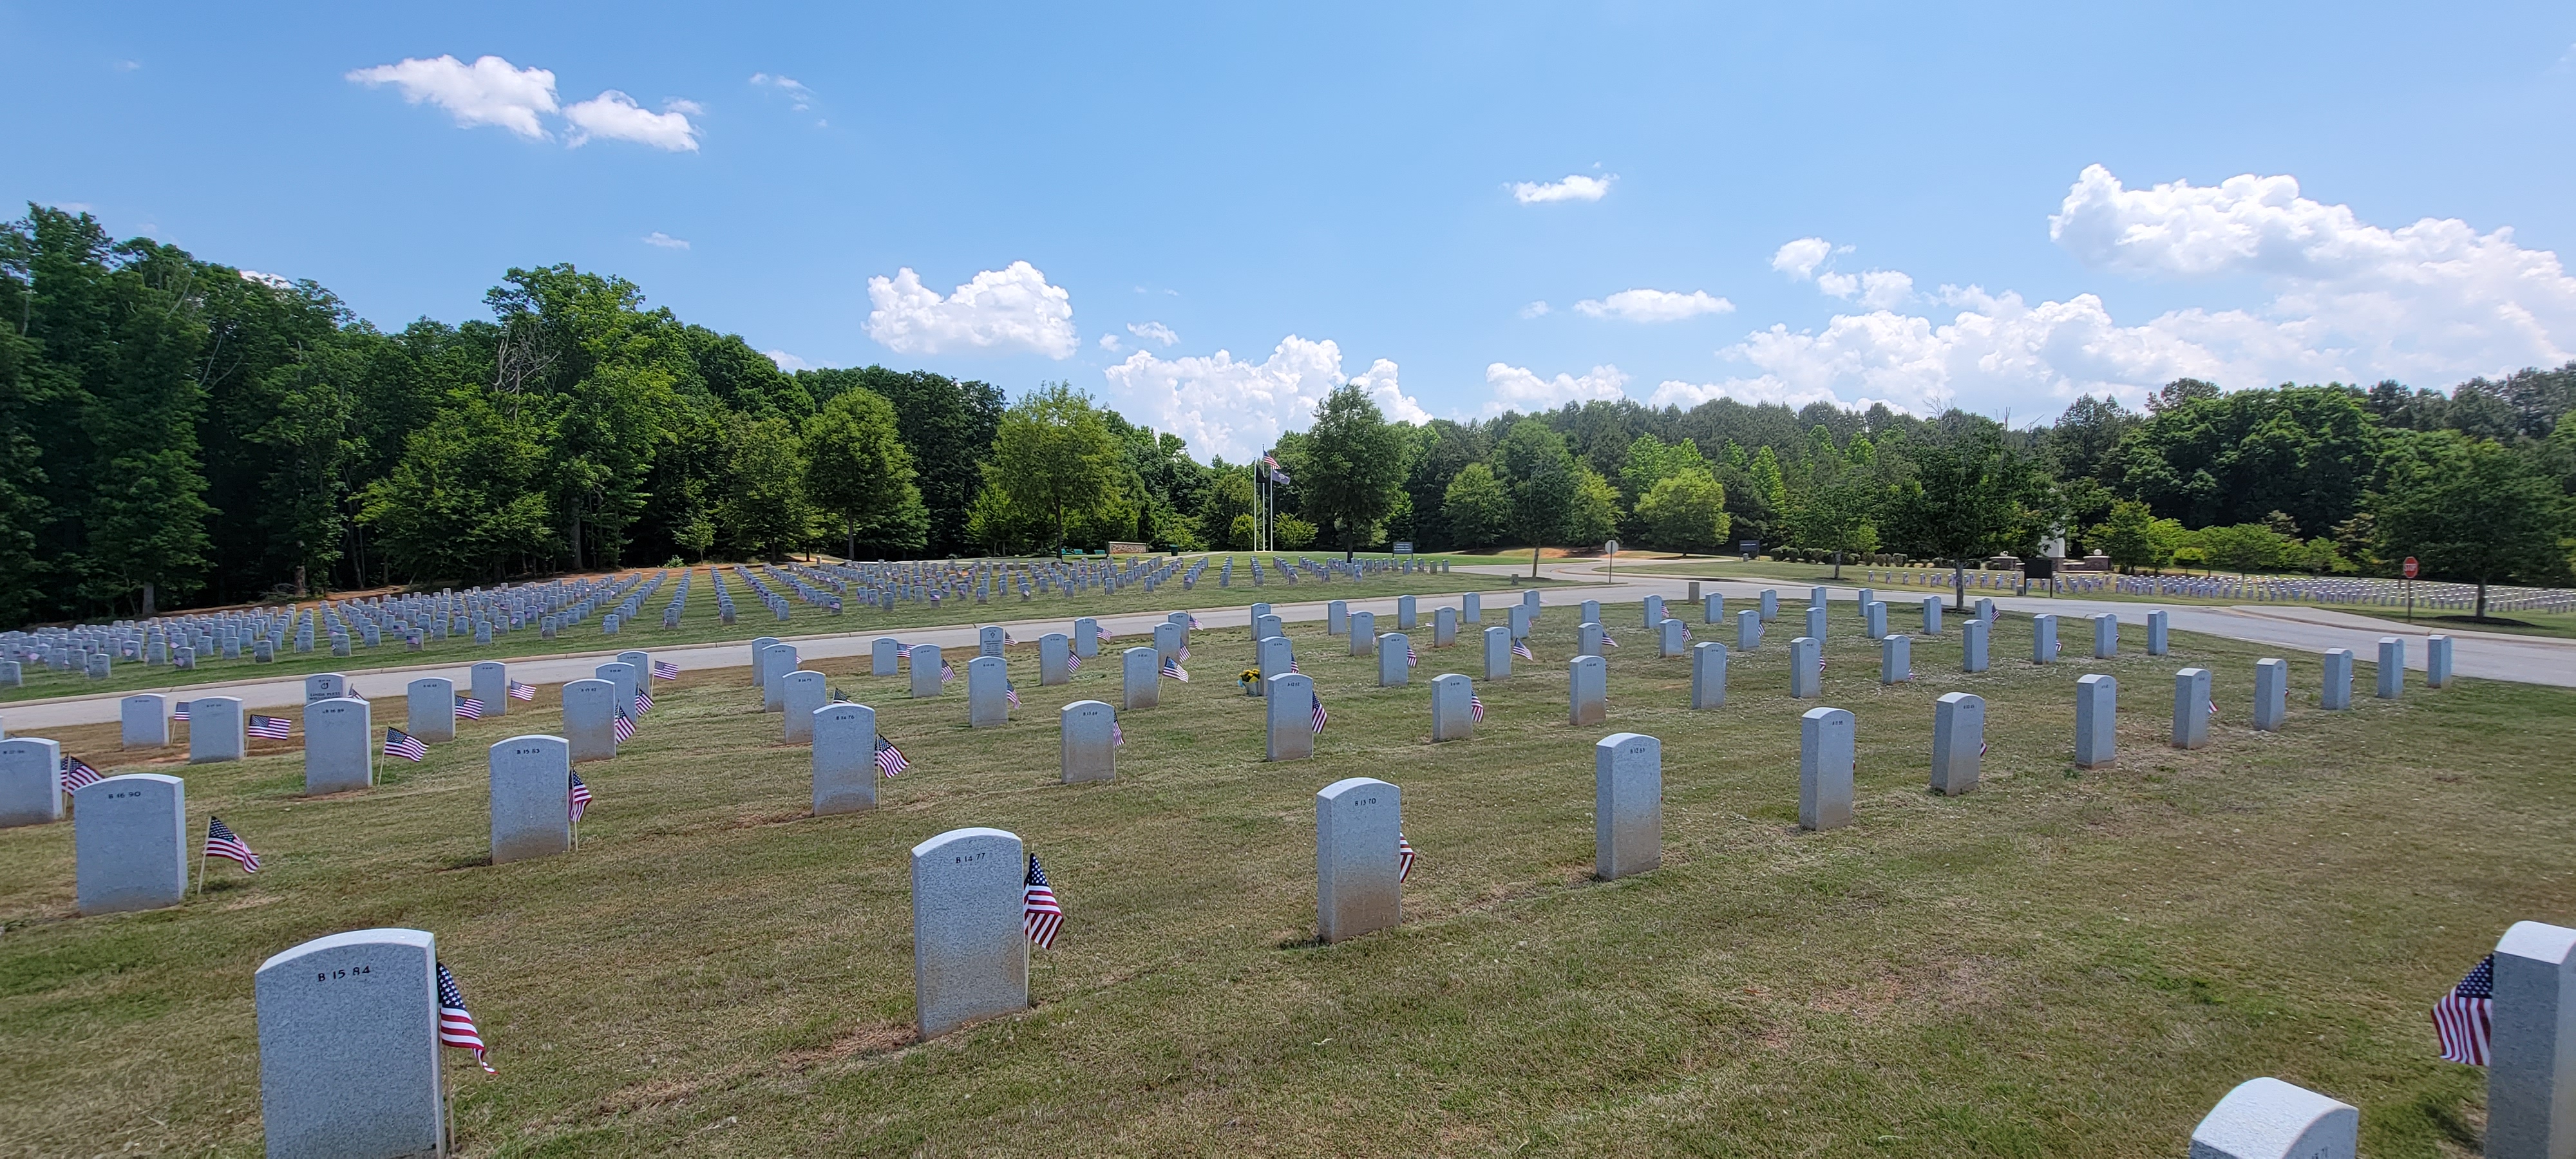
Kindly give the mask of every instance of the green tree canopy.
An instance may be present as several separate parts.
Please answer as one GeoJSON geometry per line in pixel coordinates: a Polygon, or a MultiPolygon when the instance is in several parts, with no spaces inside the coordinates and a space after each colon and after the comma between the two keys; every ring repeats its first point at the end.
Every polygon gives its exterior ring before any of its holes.
{"type": "Polygon", "coordinates": [[[1302,469],[1298,473],[1302,512],[1339,541],[1348,559],[1357,544],[1372,540],[1380,524],[1393,512],[1406,471],[1406,443],[1360,386],[1347,384],[1333,390],[1318,404],[1304,449],[1302,469]]]}
{"type": "Polygon", "coordinates": [[[1120,486],[1127,465],[1123,451],[1090,397],[1061,381],[1040,386],[1003,412],[985,471],[984,489],[1013,513],[1013,521],[1045,529],[1052,549],[1059,555],[1076,520],[1106,520],[1127,507],[1120,486]]]}
{"type": "Polygon", "coordinates": [[[2477,588],[2475,615],[2484,619],[2489,584],[2514,579],[2538,583],[2562,582],[2569,567],[2564,538],[2569,524],[2567,497],[2520,455],[2496,443],[2449,433],[2417,443],[2415,453],[2395,466],[2388,486],[2372,512],[2383,558],[2417,557],[2427,578],[2473,583],[2477,588]]]}
{"type": "Polygon", "coordinates": [[[803,434],[805,489],[817,510],[831,518],[843,535],[845,556],[856,557],[862,539],[881,553],[898,556],[922,549],[928,537],[928,515],[917,487],[911,455],[900,439],[894,409],[888,401],[866,389],[853,389],[837,395],[806,422],[803,434]]]}

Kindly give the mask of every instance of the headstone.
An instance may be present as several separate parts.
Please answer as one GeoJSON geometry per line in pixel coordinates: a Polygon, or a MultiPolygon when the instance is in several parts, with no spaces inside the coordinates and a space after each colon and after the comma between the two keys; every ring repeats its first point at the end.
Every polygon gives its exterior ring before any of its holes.
{"type": "Polygon", "coordinates": [[[1651,594],[1644,597],[1642,604],[1641,630],[1652,631],[1667,617],[1663,596],[1651,594]]]}
{"type": "Polygon", "coordinates": [[[316,795],[363,789],[372,786],[375,741],[369,701],[353,698],[335,698],[307,704],[303,712],[305,794],[316,795]]]}
{"type": "Polygon", "coordinates": [[[1023,922],[1027,858],[1019,836],[999,829],[975,827],[947,831],[917,845],[911,851],[912,905],[917,1028],[922,1039],[933,1038],[979,1019],[1026,1010],[1030,947],[1023,922]]]}
{"type": "Polygon", "coordinates": [[[166,700],[159,694],[140,694],[126,697],[120,703],[120,745],[124,748],[165,748],[170,742],[170,725],[166,700]]]}
{"type": "Polygon", "coordinates": [[[1398,596],[1397,605],[1397,627],[1399,631],[1409,632],[1417,626],[1417,606],[1416,597],[1410,594],[1398,596]]]}
{"type": "Polygon", "coordinates": [[[1726,701],[1726,686],[1730,653],[1722,642],[1699,642],[1691,648],[1691,708],[1697,710],[1723,707],[1726,701]]]}
{"type": "Polygon", "coordinates": [[[2148,655],[2153,656],[2167,655],[2169,651],[2169,616],[2166,611],[2158,610],[2147,613],[2148,641],[2148,655]]]}
{"type": "Polygon", "coordinates": [[[2326,651],[2323,656],[2323,681],[2320,698],[2320,708],[2329,711],[2347,711],[2351,706],[2354,655],[2349,649],[2336,648],[2326,651]]]}
{"type": "Polygon", "coordinates": [[[1489,681],[1507,678],[1511,672],[1511,634],[1509,628],[1500,626],[1486,628],[1483,633],[1483,657],[1484,679],[1489,681]]]}
{"type": "Polygon", "coordinates": [[[1469,592],[1461,595],[1461,617],[1467,624],[1481,624],[1481,593],[1469,592]]]}
{"type": "Polygon", "coordinates": [[[0,828],[57,822],[63,817],[60,769],[62,760],[59,744],[54,740],[22,737],[0,741],[0,828]]]}
{"type": "Polygon", "coordinates": [[[1095,657],[1098,651],[1099,633],[1096,619],[1088,616],[1075,619],[1072,640],[1076,656],[1088,659],[1095,657]]]}
{"type": "Polygon", "coordinates": [[[1006,630],[996,624],[980,627],[978,634],[978,655],[988,657],[1001,657],[1005,655],[1007,636],[1006,630]]]}
{"type": "Polygon", "coordinates": [[[1153,647],[1130,647],[1122,653],[1122,711],[1156,707],[1159,702],[1159,652],[1153,647]]]}
{"type": "Polygon", "coordinates": [[[1310,711],[1315,700],[1311,678],[1299,673],[1286,673],[1265,678],[1266,759],[1272,761],[1304,759],[1313,756],[1313,733],[1310,711]]]}
{"type": "Polygon", "coordinates": [[[566,682],[561,690],[564,737],[569,746],[569,759],[574,762],[610,759],[618,754],[613,722],[618,713],[615,685],[610,681],[593,678],[566,682]]]}
{"type": "Polygon", "coordinates": [[[1347,618],[1346,629],[1349,639],[1350,655],[1355,657],[1374,656],[1377,636],[1373,613],[1363,611],[1350,614],[1347,618]]]}
{"type": "Polygon", "coordinates": [[[2397,699],[2401,696],[2404,682],[2404,643],[2399,637],[2385,636],[2379,639],[2376,681],[2376,696],[2381,699],[2397,699]]]}
{"type": "Polygon", "coordinates": [[[1066,705],[1059,712],[1061,782],[1067,784],[1115,780],[1118,727],[1115,708],[1097,700],[1080,700],[1066,705]]]}
{"type": "Polygon", "coordinates": [[[1866,635],[1871,639],[1884,639],[1888,634],[1888,607],[1883,601],[1872,600],[1863,605],[1866,635]]]}
{"type": "Polygon", "coordinates": [[[1153,645],[1158,657],[1177,658],[1184,646],[1184,630],[1178,625],[1166,622],[1154,625],[1151,635],[1153,645]]]}
{"type": "Polygon", "coordinates": [[[1542,608],[1541,593],[1536,588],[1523,590],[1518,606],[1527,610],[1529,623],[1536,623],[1540,617],[1542,608]]]}
{"type": "Polygon", "coordinates": [[[617,654],[615,658],[617,662],[627,664],[634,670],[639,688],[649,686],[649,678],[652,666],[650,654],[642,651],[625,651],[617,654]]]}
{"type": "Polygon", "coordinates": [[[1401,633],[1386,633],[1375,640],[1378,663],[1378,687],[1404,687],[1410,684],[1411,646],[1408,637],[1401,633]]]}
{"type": "MultiPolygon", "coordinates": [[[[98,680],[108,679],[112,674],[112,658],[106,653],[92,653],[86,660],[86,674],[89,679],[98,680]]],[[[265,651],[265,641],[263,641],[263,651],[265,651]]],[[[260,662],[269,662],[264,659],[260,662]]]]}
{"type": "Polygon", "coordinates": [[[751,682],[756,687],[765,687],[767,683],[767,668],[768,660],[764,653],[767,648],[782,642],[777,637],[763,636],[752,640],[749,645],[749,655],[751,659],[751,682]]]}
{"type": "Polygon", "coordinates": [[[1703,598],[1696,593],[1697,583],[1693,581],[1693,600],[1701,604],[1703,613],[1703,624],[1721,624],[1727,621],[1727,613],[1725,607],[1725,596],[1713,593],[1703,598]]]}
{"type": "Polygon", "coordinates": [[[915,644],[909,650],[909,694],[914,698],[936,697],[943,693],[941,674],[944,662],[939,645],[915,644]]]}
{"type": "Polygon", "coordinates": [[[1507,611],[1506,624],[1511,637],[1516,640],[1526,640],[1530,636],[1532,621],[1529,609],[1523,605],[1514,605],[1507,611]]]}
{"type": "Polygon", "coordinates": [[[1971,674],[1985,672],[1989,666],[1989,647],[1991,620],[1972,618],[1963,625],[1962,637],[1963,645],[1963,671],[1971,674]]]}
{"type": "Polygon", "coordinates": [[[1819,585],[1810,588],[1810,607],[1826,607],[1829,602],[1829,592],[1827,586],[1819,585]]]}
{"type": "Polygon", "coordinates": [[[473,664],[469,670],[471,696],[482,704],[482,719],[493,719],[507,716],[510,699],[508,695],[508,670],[505,662],[485,661],[473,664]]]}
{"type": "Polygon", "coordinates": [[[2174,712],[2171,741],[2172,747],[2186,750],[2202,748],[2209,742],[2210,705],[2212,701],[2211,673],[2204,668],[2188,667],[2176,672],[2173,704],[2174,712]]]}
{"type": "Polygon", "coordinates": [[[2255,698],[2252,724],[2260,731],[2279,731],[2285,723],[2289,674],[2287,660],[2274,658],[2259,659],[2256,665],[2255,698]]]}
{"type": "Polygon", "coordinates": [[[1327,636],[1342,636],[1348,631],[1349,615],[1347,603],[1341,600],[1329,601],[1327,608],[1327,636]]]}
{"type": "Polygon", "coordinates": [[[488,751],[491,859],[494,864],[567,852],[571,846],[569,781],[573,752],[566,738],[537,734],[515,736],[492,745],[488,751]]]}
{"type": "Polygon", "coordinates": [[[1000,656],[978,655],[966,664],[968,723],[973,728],[997,727],[1009,723],[1008,682],[1007,661],[1000,656]]]}
{"type": "Polygon", "coordinates": [[[307,703],[350,696],[348,677],[335,671],[308,675],[304,680],[304,698],[307,703]]]}
{"type": "Polygon", "coordinates": [[[1601,623],[1600,601],[1587,599],[1581,602],[1578,623],[1601,623]]]}
{"type": "Polygon", "coordinates": [[[1071,655],[1070,638],[1063,633],[1047,633],[1039,639],[1039,685],[1044,686],[1063,684],[1070,680],[1069,661],[1071,655]]]}
{"type": "Polygon", "coordinates": [[[879,771],[875,763],[876,713],[867,705],[836,701],[809,712],[811,734],[812,808],[816,816],[870,810],[876,806],[879,771]]]}
{"type": "Polygon", "coordinates": [[[1586,621],[1578,625],[1577,655],[1599,657],[1605,656],[1607,634],[1605,626],[1593,621],[1586,621]]]}
{"type": "Polygon", "coordinates": [[[430,1156],[444,1153],[446,1113],[439,1054],[435,940],[426,930],[381,928],[351,931],[311,940],[266,959],[254,980],[263,1129],[268,1159],[340,1159],[357,1156],[430,1156]]]}
{"type": "Polygon", "coordinates": [[[2116,680],[2107,674],[2087,674],[2077,681],[2077,698],[2075,763],[2078,768],[2089,769],[2106,766],[2114,760],[2116,752],[2116,680]]]}
{"type": "Polygon", "coordinates": [[[1765,589],[1760,593],[1758,607],[1760,620],[1766,624],[1777,618],[1779,606],[1779,597],[1776,589],[1765,589]]]}
{"type": "Polygon", "coordinates": [[[1606,720],[1606,662],[1600,656],[1575,656],[1568,661],[1569,694],[1569,723],[1577,727],[1600,724],[1606,720]]]}
{"type": "Polygon", "coordinates": [[[1661,807],[1662,776],[1660,742],[1656,737],[1622,731],[1595,742],[1596,790],[1596,875],[1604,881],[1651,871],[1660,867],[1661,807]]]}
{"type": "MultiPolygon", "coordinates": [[[[428,677],[411,681],[407,686],[405,732],[431,743],[451,741],[455,738],[454,708],[456,701],[453,682],[445,677],[428,677]]],[[[191,703],[191,728],[195,727],[197,707],[191,703]]]]}
{"type": "Polygon", "coordinates": [[[2194,1129],[2189,1146],[2189,1159],[2356,1159],[2359,1113],[2355,1107],[2277,1079],[2266,1077],[2251,1080],[2234,1087],[2194,1129]]]}
{"type": "Polygon", "coordinates": [[[2118,635],[2119,622],[2116,614],[2102,613],[2091,616],[2093,631],[2093,656],[2098,659],[2114,658],[2119,654],[2118,635]]]}
{"type": "Polygon", "coordinates": [[[241,700],[230,697],[198,697],[190,701],[189,739],[190,763],[211,763],[243,759],[246,754],[247,738],[241,700]]]}
{"type": "Polygon", "coordinates": [[[828,678],[823,672],[801,670],[785,674],[781,681],[782,693],[783,738],[788,743],[812,743],[813,713],[829,702],[828,678]]]}
{"type": "Polygon", "coordinates": [[[183,900],[188,882],[189,850],[183,781],[163,774],[137,773],[109,777],[84,786],[73,794],[78,912],[85,916],[174,906],[183,900]]]}
{"type": "Polygon", "coordinates": [[[1882,639],[1882,661],[1880,679],[1883,685],[1910,681],[1913,676],[1910,654],[1911,637],[1904,635],[1891,635],[1882,639]]]}
{"type": "Polygon", "coordinates": [[[1944,609],[1941,596],[1929,596],[1921,600],[1922,632],[1927,635],[1940,635],[1943,630],[1944,609]]]}
{"type": "Polygon", "coordinates": [[[1801,721],[1800,790],[1799,823],[1803,829],[1820,830],[1843,827],[1851,822],[1853,809],[1856,741],[1856,722],[1852,713],[1838,708],[1820,707],[1804,712],[1801,721]]]}
{"type": "Polygon", "coordinates": [[[1257,622],[1261,617],[1271,615],[1273,610],[1268,602],[1254,602],[1248,609],[1248,619],[1257,622]]]}
{"type": "MultiPolygon", "coordinates": [[[[2426,642],[2426,687],[2437,689],[2446,687],[2452,682],[2453,658],[2453,638],[2446,634],[2435,633],[2428,636],[2426,642]]],[[[95,668],[92,675],[99,675],[95,668]]]]}
{"type": "MultiPolygon", "coordinates": [[[[788,673],[798,670],[801,664],[801,654],[795,645],[780,643],[768,647],[761,653],[763,660],[762,690],[764,711],[784,711],[784,678],[788,673]]],[[[642,675],[631,666],[621,663],[601,666],[595,675],[618,683],[622,703],[630,704],[642,675]]]]}
{"type": "Polygon", "coordinates": [[[1969,693],[1952,692],[1937,699],[1931,770],[1931,789],[1937,793],[1956,796],[1974,789],[1980,778],[1984,747],[1985,704],[1981,697],[1969,693]]]}
{"type": "Polygon", "coordinates": [[[1473,707],[1475,696],[1470,678],[1462,674],[1452,673],[1435,676],[1431,682],[1432,739],[1435,743],[1473,738],[1476,724],[1473,707]]]}
{"type": "Polygon", "coordinates": [[[1659,658],[1676,658],[1684,655],[1689,639],[1686,626],[1679,619],[1665,618],[1657,624],[1659,651],[1659,658]]]}
{"type": "Polygon", "coordinates": [[[1819,603],[1810,605],[1806,613],[1806,636],[1821,642],[1827,638],[1828,618],[1826,605],[1819,603]]]}
{"type": "Polygon", "coordinates": [[[2484,1153],[2490,1159],[2561,1159],[2576,1154],[2576,929],[2524,920],[2513,925],[2494,947],[2494,988],[2487,1085],[2487,1112],[2484,1153]]]}
{"type": "Polygon", "coordinates": [[[1737,639],[1736,650],[1749,653],[1758,650],[1764,633],[1759,612],[1747,609],[1736,614],[1737,639]]]}
{"type": "Polygon", "coordinates": [[[1354,776],[1327,786],[1316,795],[1319,937],[1325,943],[1336,943],[1401,923],[1401,791],[1396,785],[1372,778],[1354,776]]]}
{"type": "Polygon", "coordinates": [[[1284,629],[1282,619],[1274,614],[1264,613],[1252,619],[1252,633],[1255,639],[1260,640],[1283,636],[1284,629]]]}
{"type": "Polygon", "coordinates": [[[1289,673],[1293,662],[1293,643],[1282,635],[1260,639],[1257,652],[1257,665],[1261,680],[1266,682],[1269,677],[1289,673]]]}
{"type": "Polygon", "coordinates": [[[1458,627],[1458,617],[1456,609],[1444,607],[1435,610],[1433,618],[1435,648],[1445,648],[1455,645],[1458,627]]]}
{"type": "Polygon", "coordinates": [[[891,676],[899,674],[899,641],[889,637],[877,637],[870,642],[870,675],[875,676],[891,676]]]}
{"type": "Polygon", "coordinates": [[[1821,676],[1822,666],[1821,641],[1811,637],[1797,637],[1790,642],[1790,696],[1800,699],[1812,699],[1821,696],[1821,676]]]}
{"type": "Polygon", "coordinates": [[[2032,662],[2043,665],[2053,663],[2059,651],[2057,627],[2057,617],[2052,614],[2040,614],[2033,617],[2034,628],[2032,662]]]}

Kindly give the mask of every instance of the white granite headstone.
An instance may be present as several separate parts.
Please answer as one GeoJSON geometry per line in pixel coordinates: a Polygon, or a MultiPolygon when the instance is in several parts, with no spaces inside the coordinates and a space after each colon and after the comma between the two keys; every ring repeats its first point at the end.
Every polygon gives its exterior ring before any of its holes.
{"type": "Polygon", "coordinates": [[[1575,656],[1568,661],[1569,695],[1569,723],[1578,727],[1599,724],[1606,720],[1606,663],[1600,656],[1575,656]]]}
{"type": "Polygon", "coordinates": [[[618,709],[615,685],[609,681],[593,678],[566,682],[561,689],[564,736],[569,746],[569,760],[576,762],[610,759],[617,755],[617,740],[613,728],[618,709]]]}
{"type": "Polygon", "coordinates": [[[58,742],[48,739],[21,737],[0,741],[0,828],[49,823],[62,820],[63,810],[60,773],[62,758],[58,742]]]}
{"type": "Polygon", "coordinates": [[[84,786],[72,794],[78,911],[84,915],[154,909],[181,904],[188,884],[189,851],[184,785],[179,778],[160,774],[136,773],[107,777],[84,786]]]}
{"type": "Polygon", "coordinates": [[[1974,789],[1980,780],[1984,748],[1985,703],[1980,696],[1956,691],[1937,698],[1931,771],[1931,788],[1942,795],[1957,795],[1974,789]]]}
{"type": "Polygon", "coordinates": [[[1060,710],[1060,772],[1062,784],[1114,780],[1116,776],[1117,734],[1116,710],[1109,704],[1096,700],[1079,700],[1066,705],[1060,710]]]}
{"type": "Polygon", "coordinates": [[[1401,923],[1401,791],[1396,785],[1372,778],[1354,776],[1328,786],[1316,794],[1319,937],[1325,943],[1340,942],[1401,923]]]}
{"type": "Polygon", "coordinates": [[[1662,781],[1660,740],[1651,736],[1621,731],[1595,742],[1596,790],[1596,876],[1606,881],[1660,868],[1661,804],[1662,781]]]}
{"type": "Polygon", "coordinates": [[[158,694],[140,694],[126,697],[120,703],[120,745],[124,748],[165,748],[170,742],[170,724],[166,699],[158,694]]]}
{"type": "Polygon", "coordinates": [[[263,1128],[268,1159],[344,1159],[444,1154],[446,1119],[439,1054],[435,940],[430,933],[412,929],[363,929],[310,940],[267,959],[254,977],[263,1128]]]}
{"type": "Polygon", "coordinates": [[[571,748],[566,739],[549,735],[531,734],[512,737],[492,745],[488,751],[491,860],[493,864],[565,853],[571,846],[570,800],[571,748]]]}
{"type": "Polygon", "coordinates": [[[246,756],[247,740],[242,702],[237,697],[201,696],[190,700],[189,737],[190,763],[208,763],[239,760],[246,756]]]}
{"type": "Polygon", "coordinates": [[[303,724],[305,736],[303,747],[306,795],[317,795],[363,789],[372,786],[376,740],[371,717],[371,705],[367,700],[346,697],[313,702],[304,707],[303,724]]]}
{"type": "Polygon", "coordinates": [[[1801,721],[1800,788],[1799,823],[1803,829],[1822,830],[1847,826],[1852,819],[1856,752],[1856,722],[1852,713],[1838,708],[1820,707],[1804,712],[1801,721]]]}
{"type": "Polygon", "coordinates": [[[974,1020],[1026,1010],[1030,947],[1023,923],[1026,856],[1019,836],[999,829],[976,827],[951,830],[914,846],[910,855],[917,1026],[922,1039],[945,1034],[974,1020]]]}
{"type": "Polygon", "coordinates": [[[847,702],[826,703],[810,713],[812,733],[812,809],[816,816],[871,810],[878,804],[877,781],[880,773],[875,763],[876,715],[870,706],[847,702]]]}
{"type": "Polygon", "coordinates": [[[2077,681],[2075,765],[2086,770],[2111,764],[2116,755],[2116,680],[2108,674],[2087,674],[2077,681]]]}

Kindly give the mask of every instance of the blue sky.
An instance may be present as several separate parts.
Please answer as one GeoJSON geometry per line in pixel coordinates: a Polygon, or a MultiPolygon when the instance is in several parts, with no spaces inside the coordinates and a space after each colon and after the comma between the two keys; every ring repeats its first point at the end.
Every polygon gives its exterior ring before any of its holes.
{"type": "Polygon", "coordinates": [[[140,6],[0,4],[0,97],[13,111],[0,195],[91,208],[118,234],[150,234],[235,266],[322,282],[379,325],[477,316],[482,292],[509,266],[564,262],[625,276],[686,319],[741,334],[788,365],[917,365],[1020,389],[1063,378],[1208,452],[1242,457],[1339,381],[1358,378],[1396,415],[1465,417],[1590,397],[1955,405],[2024,422],[2089,391],[2128,398],[2185,373],[2237,387],[2333,379],[2435,385],[2576,357],[2576,282],[2558,262],[2576,239],[2576,7],[2175,5],[2093,14],[2078,6],[1731,8],[1692,5],[904,6],[751,10],[639,6],[140,6]]]}

